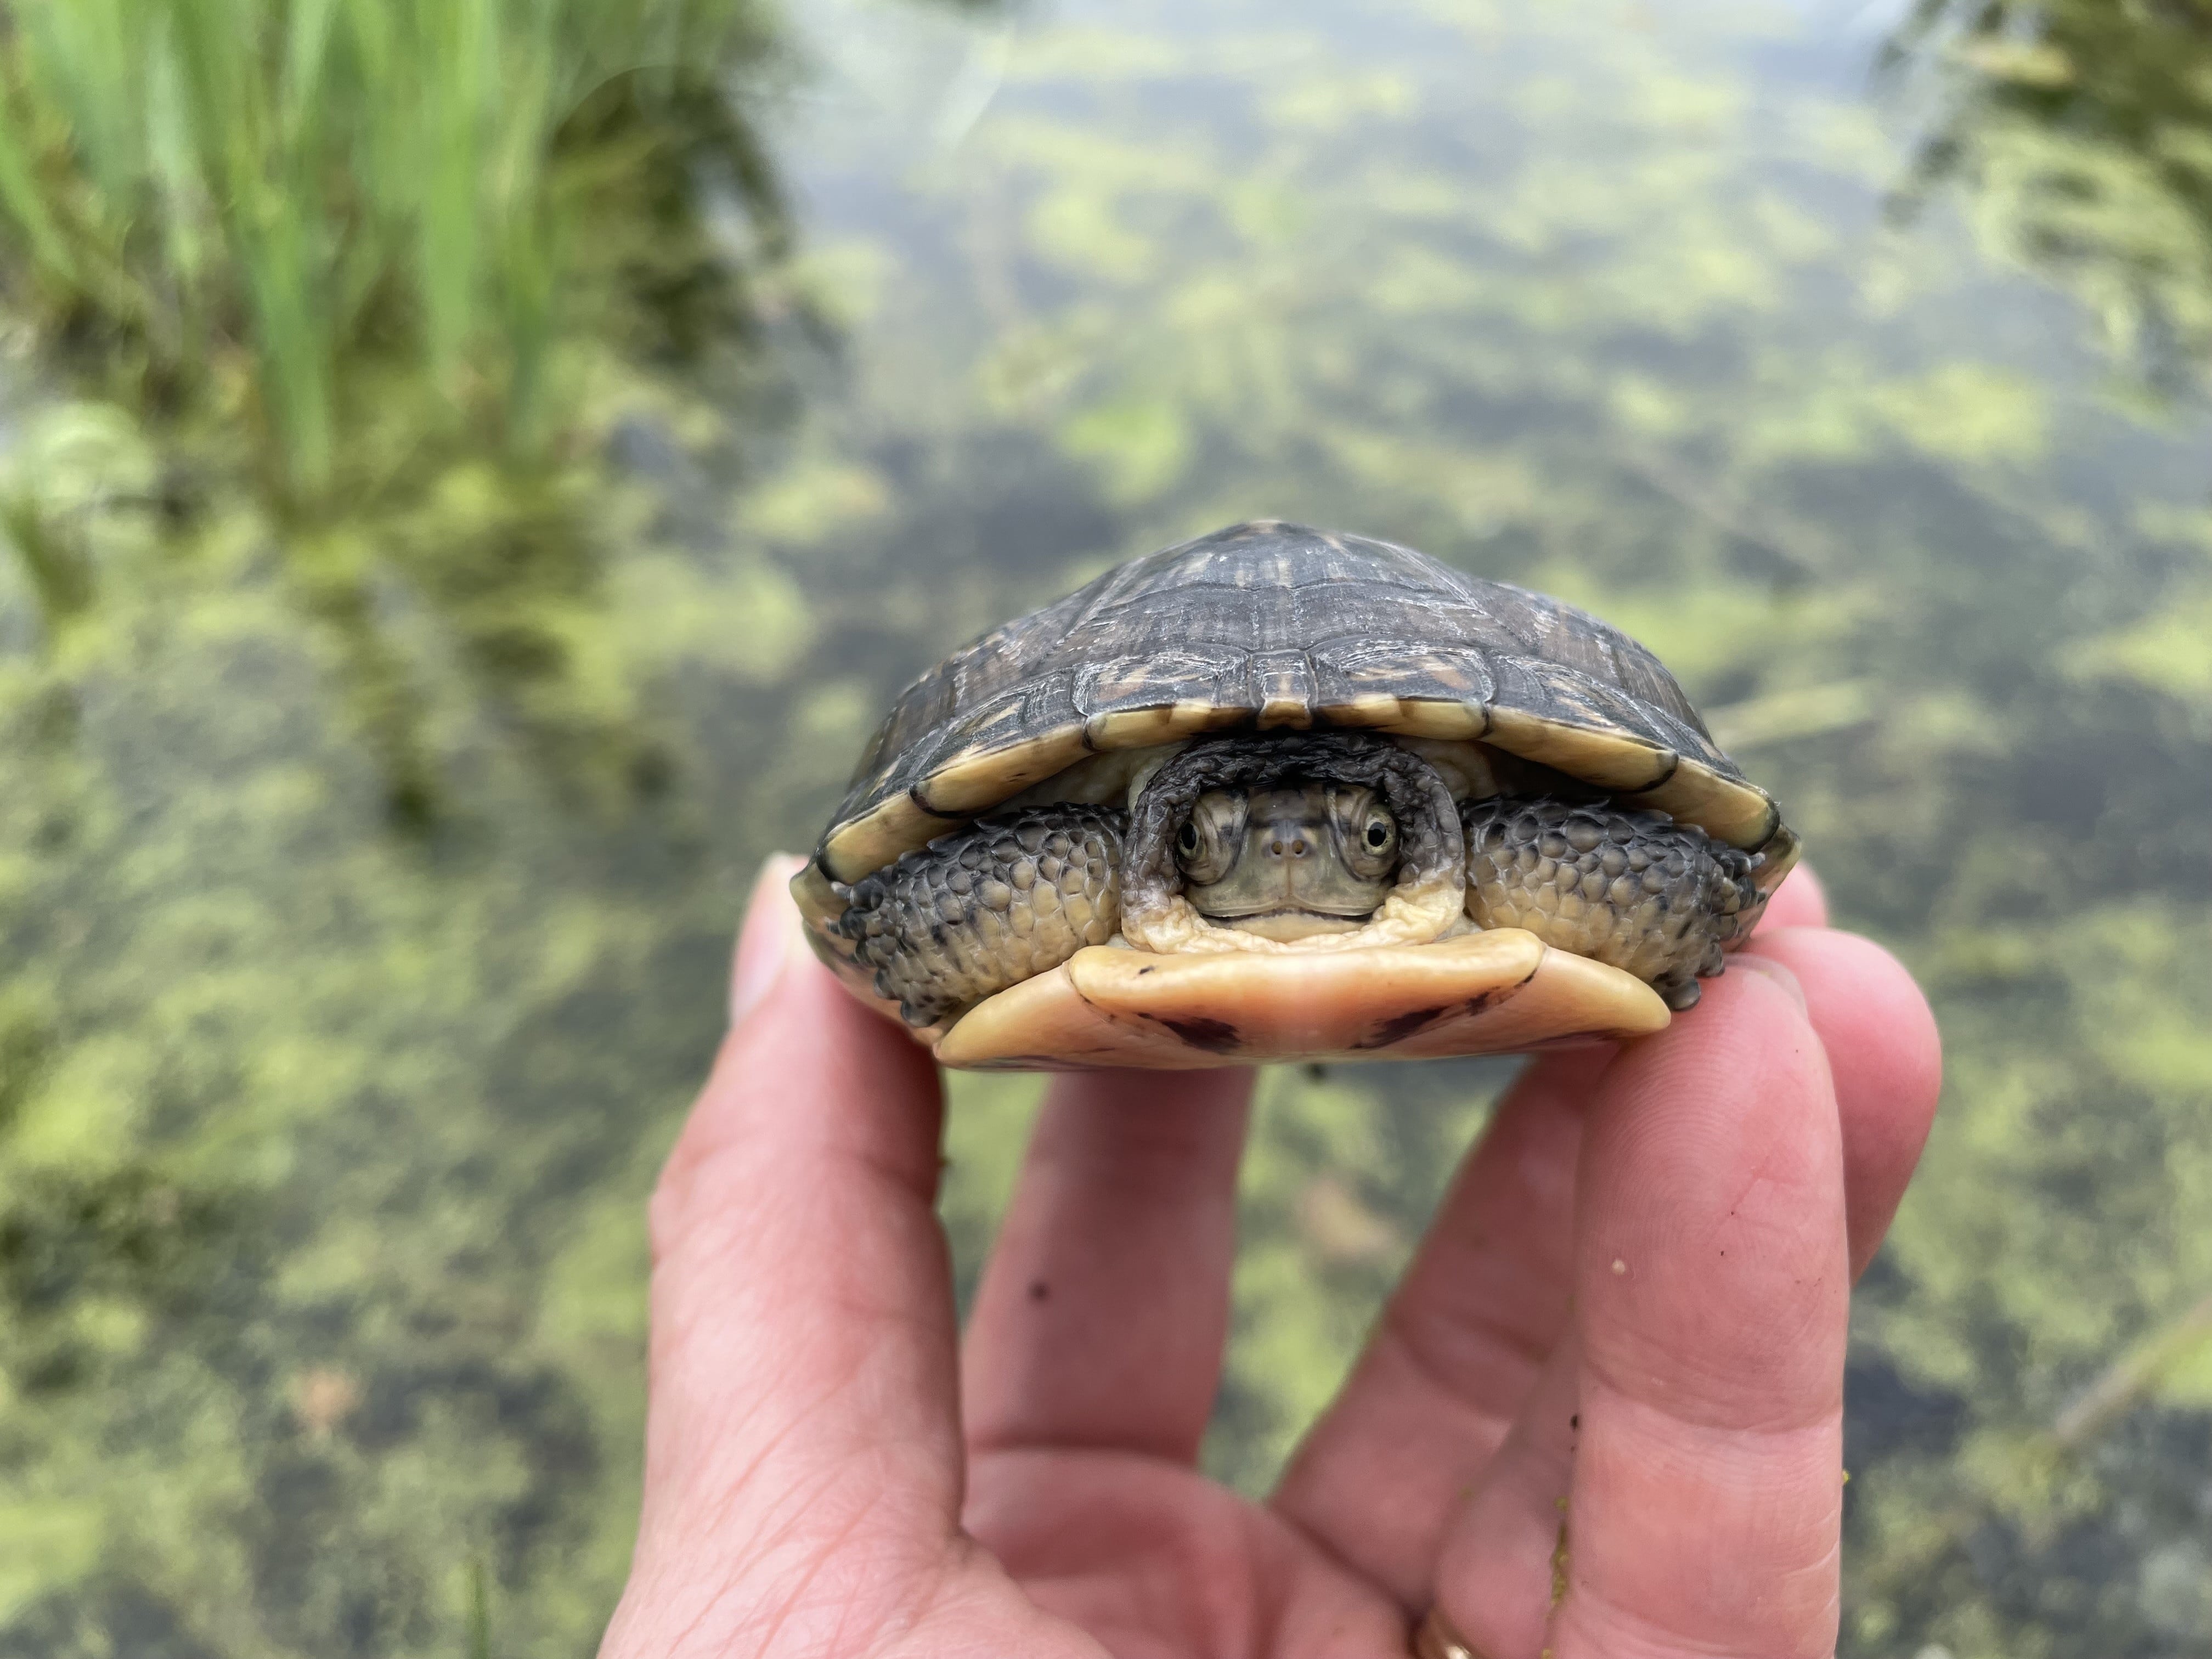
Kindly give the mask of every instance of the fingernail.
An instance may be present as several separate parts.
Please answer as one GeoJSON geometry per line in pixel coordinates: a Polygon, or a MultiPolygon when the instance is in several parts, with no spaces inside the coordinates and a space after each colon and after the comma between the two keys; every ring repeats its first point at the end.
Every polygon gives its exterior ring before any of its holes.
{"type": "Polygon", "coordinates": [[[729,1000],[729,1021],[734,1027],[770,990],[797,950],[804,949],[801,921],[788,890],[788,883],[805,861],[789,854],[773,854],[764,860],[753,884],[735,951],[729,1000]]]}
{"type": "Polygon", "coordinates": [[[1731,959],[1732,965],[1759,974],[1781,987],[1802,1011],[1808,1008],[1808,1003],[1802,984],[1795,974],[1778,961],[1747,951],[1735,954],[1731,959]]]}

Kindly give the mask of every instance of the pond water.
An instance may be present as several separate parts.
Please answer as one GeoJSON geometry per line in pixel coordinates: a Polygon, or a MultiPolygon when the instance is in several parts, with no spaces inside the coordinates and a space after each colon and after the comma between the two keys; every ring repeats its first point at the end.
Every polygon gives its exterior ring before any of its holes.
{"type": "MultiPolygon", "coordinates": [[[[730,933],[757,860],[812,841],[889,697],[949,647],[1126,557],[1244,517],[1288,517],[1382,537],[1588,605],[1653,646],[1802,830],[1839,918],[1903,954],[1937,1003],[1950,1082],[1923,1171],[1859,1300],[1850,1385],[1846,1654],[1918,1659],[2212,1653],[2212,429],[2200,404],[2138,396],[2065,286],[2009,262],[2006,199],[1943,188],[1899,211],[1925,106],[1872,89],[1887,11],[1787,4],[1075,3],[972,19],[856,0],[812,0],[793,21],[800,72],[738,88],[763,115],[796,226],[795,252],[756,285],[757,329],[677,397],[616,385],[591,497],[514,500],[460,471],[410,516],[306,534],[240,507],[176,523],[163,459],[117,410],[23,386],[9,437],[9,520],[77,536],[101,581],[79,595],[27,553],[0,580],[0,1655],[458,1655],[481,1579],[496,1653],[589,1653],[623,1575],[638,1479],[645,1193],[718,1035],[730,933]],[[386,573],[337,607],[318,574],[356,553],[386,573]]],[[[1207,1461],[1259,1488],[1333,1385],[1509,1065],[1473,1062],[1269,1074],[1247,1176],[1235,1343],[1207,1461]]],[[[956,1079],[946,1220],[969,1280],[1018,1158],[1032,1079],[956,1079]]]]}

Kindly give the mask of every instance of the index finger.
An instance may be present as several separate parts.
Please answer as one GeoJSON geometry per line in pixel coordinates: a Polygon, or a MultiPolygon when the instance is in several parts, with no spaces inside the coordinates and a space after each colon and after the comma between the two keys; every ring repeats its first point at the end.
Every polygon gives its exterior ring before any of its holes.
{"type": "Polygon", "coordinates": [[[1836,1643],[1843,1369],[1850,1284],[1840,1121],[1826,1059],[1802,1004],[1776,978],[1747,972],[1714,983],[1697,1023],[1628,1051],[1601,1085],[1586,1130],[1577,1220],[1577,1326],[1581,1342],[1579,1408],[1565,1595],[1549,1635],[1559,1655],[1826,1656],[1836,1643]]]}
{"type": "MultiPolygon", "coordinates": [[[[632,1575],[603,1653],[718,1653],[768,1614],[804,1626],[808,1608],[754,1607],[745,1595],[805,1594],[812,1575],[763,1570],[836,1535],[848,1549],[876,1539],[878,1559],[919,1564],[956,1533],[962,1458],[957,1421],[955,1315],[946,1245],[934,1212],[942,1108],[934,1066],[921,1049],[883,1018],[860,1006],[806,951],[785,884],[794,864],[771,860],[757,885],[740,950],[739,988],[757,994],[725,1042],[710,1079],[672,1152],[652,1202],[653,1264],[644,1510],[632,1575]]],[[[824,1620],[866,1619],[850,1586],[823,1585],[824,1620]]],[[[884,1574],[876,1588],[893,1592],[897,1574],[884,1574]]]]}

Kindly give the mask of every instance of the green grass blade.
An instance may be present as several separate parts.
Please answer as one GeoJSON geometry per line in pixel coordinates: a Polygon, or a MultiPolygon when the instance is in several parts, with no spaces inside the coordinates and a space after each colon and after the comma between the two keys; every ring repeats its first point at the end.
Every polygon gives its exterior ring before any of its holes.
{"type": "Polygon", "coordinates": [[[466,1565],[466,1659],[491,1659],[489,1577],[483,1558],[472,1554],[466,1565]]]}
{"type": "Polygon", "coordinates": [[[0,76],[0,205],[28,241],[37,263],[64,283],[74,279],[77,265],[51,212],[35,176],[36,162],[31,149],[33,140],[23,100],[8,89],[4,76],[0,76]]]}

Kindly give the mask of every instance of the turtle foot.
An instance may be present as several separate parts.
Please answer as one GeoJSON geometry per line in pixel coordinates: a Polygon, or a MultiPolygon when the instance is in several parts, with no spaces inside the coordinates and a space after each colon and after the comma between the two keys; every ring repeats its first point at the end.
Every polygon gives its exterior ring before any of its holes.
{"type": "Polygon", "coordinates": [[[898,1004],[902,1018],[913,1027],[938,1026],[987,996],[1060,964],[1085,946],[1105,944],[1120,928],[1120,864],[1127,814],[1112,809],[1066,802],[993,816],[938,838],[854,884],[848,905],[826,930],[849,946],[855,968],[872,974],[877,996],[898,1004]]]}
{"type": "Polygon", "coordinates": [[[1573,803],[1541,797],[1495,797],[1463,807],[1468,857],[1467,913],[1478,927],[1525,927],[1553,946],[1620,969],[1646,981],[1677,1012],[1698,1000],[1698,978],[1723,971],[1725,951],[1747,939],[1766,902],[1753,856],[1657,811],[1622,811],[1606,803],[1573,803]]]}

